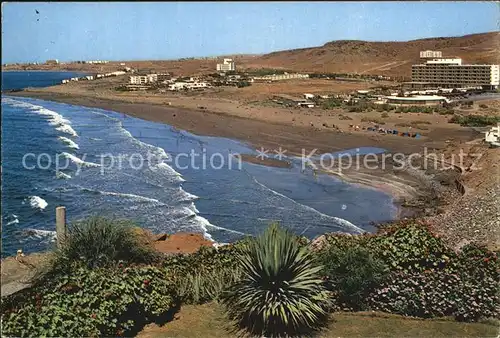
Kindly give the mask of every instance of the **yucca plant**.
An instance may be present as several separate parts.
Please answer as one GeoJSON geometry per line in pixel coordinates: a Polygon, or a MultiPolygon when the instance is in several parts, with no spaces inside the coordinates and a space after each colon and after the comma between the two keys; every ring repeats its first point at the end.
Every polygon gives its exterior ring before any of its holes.
{"type": "Polygon", "coordinates": [[[262,235],[248,242],[247,246],[238,253],[239,267],[242,273],[242,278],[225,292],[222,297],[222,301],[226,308],[229,317],[237,322],[239,326],[253,334],[263,334],[267,336],[285,336],[309,333],[319,328],[326,318],[328,301],[329,297],[319,273],[323,267],[317,265],[308,247],[301,244],[298,237],[276,224],[272,224],[262,235]]]}

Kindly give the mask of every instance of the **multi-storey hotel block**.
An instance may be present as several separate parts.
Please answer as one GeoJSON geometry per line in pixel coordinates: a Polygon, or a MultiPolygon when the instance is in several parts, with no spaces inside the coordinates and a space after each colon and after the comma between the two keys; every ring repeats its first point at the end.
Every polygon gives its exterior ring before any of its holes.
{"type": "Polygon", "coordinates": [[[462,64],[462,59],[458,58],[436,58],[428,60],[423,64],[412,65],[412,87],[421,88],[426,87],[449,88],[480,87],[484,89],[496,89],[499,85],[499,65],[479,64],[462,64]]]}

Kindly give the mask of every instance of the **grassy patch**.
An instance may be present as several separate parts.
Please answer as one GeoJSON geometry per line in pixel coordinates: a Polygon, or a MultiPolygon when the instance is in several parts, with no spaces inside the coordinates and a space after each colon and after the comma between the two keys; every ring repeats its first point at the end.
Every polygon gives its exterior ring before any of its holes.
{"type": "MultiPolygon", "coordinates": [[[[377,312],[373,313],[364,312],[358,313],[339,312],[331,315],[329,327],[321,332],[318,336],[327,338],[340,337],[464,337],[495,337],[498,332],[497,328],[494,324],[472,323],[461,323],[449,320],[424,320],[412,319],[397,315],[391,315],[377,312]]],[[[177,319],[163,325],[150,324],[136,337],[144,338],[167,337],[226,337],[230,338],[236,336],[224,319],[222,306],[214,302],[202,305],[191,305],[183,306],[175,318],[177,319]]]]}

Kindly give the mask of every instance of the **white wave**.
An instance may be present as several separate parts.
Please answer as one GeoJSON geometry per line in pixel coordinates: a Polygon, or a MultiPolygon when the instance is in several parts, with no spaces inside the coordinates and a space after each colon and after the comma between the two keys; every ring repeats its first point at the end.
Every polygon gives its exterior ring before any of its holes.
{"type": "Polygon", "coordinates": [[[2,98],[2,103],[5,103],[10,105],[10,106],[23,108],[27,108],[32,110],[37,109],[43,108],[43,107],[36,105],[31,104],[26,102],[19,101],[9,98],[2,98]]]}
{"type": "Polygon", "coordinates": [[[5,224],[6,226],[14,224],[18,224],[19,223],[18,216],[14,214],[12,214],[10,215],[6,217],[5,217],[8,222],[5,224]]]}
{"type": "Polygon", "coordinates": [[[122,193],[106,191],[97,190],[80,187],[77,187],[83,191],[85,191],[102,195],[110,196],[114,196],[132,199],[137,201],[148,202],[157,204],[162,205],[167,205],[162,202],[156,199],[144,196],[127,193],[122,193]]]}
{"type": "Polygon", "coordinates": [[[191,211],[192,210],[195,214],[199,214],[199,210],[196,207],[194,203],[195,202],[192,202],[189,207],[191,211]]]}
{"type": "Polygon", "coordinates": [[[100,164],[97,164],[92,162],[88,162],[84,161],[77,157],[73,155],[66,152],[62,152],[64,153],[60,154],[67,158],[74,162],[74,163],[82,166],[91,167],[100,167],[100,164]]]}
{"type": "Polygon", "coordinates": [[[45,230],[39,229],[26,229],[24,232],[27,236],[32,238],[46,240],[51,241],[55,241],[56,239],[56,231],[45,230]]]}
{"type": "Polygon", "coordinates": [[[78,135],[74,129],[69,125],[62,125],[58,127],[57,126],[56,130],[70,135],[76,137],[78,137],[78,135]]]}
{"type": "Polygon", "coordinates": [[[175,196],[176,194],[176,200],[180,202],[184,202],[198,200],[199,198],[199,196],[192,194],[182,189],[182,187],[178,187],[178,195],[179,195],[178,197],[176,192],[175,196]]]}
{"type": "MultiPolygon", "coordinates": [[[[217,226],[210,223],[209,222],[208,227],[221,231],[224,231],[233,233],[241,235],[246,235],[248,234],[239,231],[222,227],[217,226]]],[[[202,216],[197,216],[200,217],[202,216]]]]}
{"type": "Polygon", "coordinates": [[[78,135],[74,129],[70,126],[70,121],[64,118],[63,116],[56,112],[43,107],[25,102],[15,100],[11,99],[2,99],[2,102],[5,102],[10,105],[16,107],[26,108],[40,115],[48,117],[48,121],[50,125],[57,126],[56,130],[70,135],[76,138],[78,135]]]}
{"type": "Polygon", "coordinates": [[[71,176],[63,172],[59,171],[56,174],[56,178],[61,179],[70,179],[71,177],[71,176]]]}
{"type": "Polygon", "coordinates": [[[48,120],[50,125],[57,126],[56,130],[70,135],[76,138],[78,135],[74,129],[70,126],[70,122],[57,112],[38,106],[39,108],[33,110],[40,115],[47,116],[50,118],[48,120]]]}
{"type": "Polygon", "coordinates": [[[48,204],[44,199],[38,196],[30,196],[29,199],[30,205],[32,208],[36,208],[42,210],[44,210],[48,204]]]}
{"type": "Polygon", "coordinates": [[[134,200],[148,202],[155,203],[163,205],[166,205],[160,201],[156,199],[143,196],[139,195],[125,193],[121,193],[102,191],[98,191],[99,193],[103,195],[116,196],[121,197],[130,198],[134,200]]]}
{"type": "Polygon", "coordinates": [[[8,226],[14,224],[18,224],[19,222],[19,220],[17,219],[15,219],[5,224],[5,226],[8,226]]]}
{"type": "Polygon", "coordinates": [[[78,143],[77,145],[73,140],[72,140],[63,136],[59,136],[58,138],[70,148],[75,149],[79,149],[78,143]]]}
{"type": "Polygon", "coordinates": [[[185,182],[185,180],[180,173],[179,173],[166,163],[164,162],[163,162],[156,165],[151,168],[152,171],[160,171],[165,172],[167,176],[173,177],[175,181],[180,183],[185,182]]]}
{"type": "Polygon", "coordinates": [[[336,223],[346,228],[350,228],[357,233],[364,233],[365,231],[348,221],[344,219],[337,217],[324,214],[317,210],[313,208],[303,204],[299,203],[292,199],[280,193],[279,193],[272,189],[259,182],[252,176],[255,183],[274,194],[290,201],[297,205],[315,213],[319,215],[324,218],[331,219],[336,223]]]}
{"type": "MultiPolygon", "coordinates": [[[[154,155],[159,159],[169,159],[170,157],[165,151],[163,148],[152,145],[141,141],[134,137],[133,136],[130,132],[123,127],[123,123],[119,120],[119,127],[123,134],[132,139],[132,141],[146,148],[154,155]]],[[[118,119],[112,118],[108,116],[111,119],[116,120],[118,119]]]]}

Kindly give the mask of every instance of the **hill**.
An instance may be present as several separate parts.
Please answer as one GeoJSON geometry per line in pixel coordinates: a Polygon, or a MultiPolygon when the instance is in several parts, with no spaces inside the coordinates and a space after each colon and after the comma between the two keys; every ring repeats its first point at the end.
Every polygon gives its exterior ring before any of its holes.
{"type": "Polygon", "coordinates": [[[455,37],[442,37],[430,38],[401,42],[373,42],[354,40],[342,40],[329,42],[319,47],[306,48],[273,52],[249,60],[243,67],[253,68],[257,67],[289,69],[294,71],[323,72],[328,73],[353,72],[371,74],[377,74],[408,78],[411,74],[411,65],[419,62],[419,52],[423,50],[438,50],[443,52],[443,56],[457,56],[462,58],[465,63],[499,63],[498,55],[500,51],[499,43],[500,32],[489,32],[455,37]]]}

